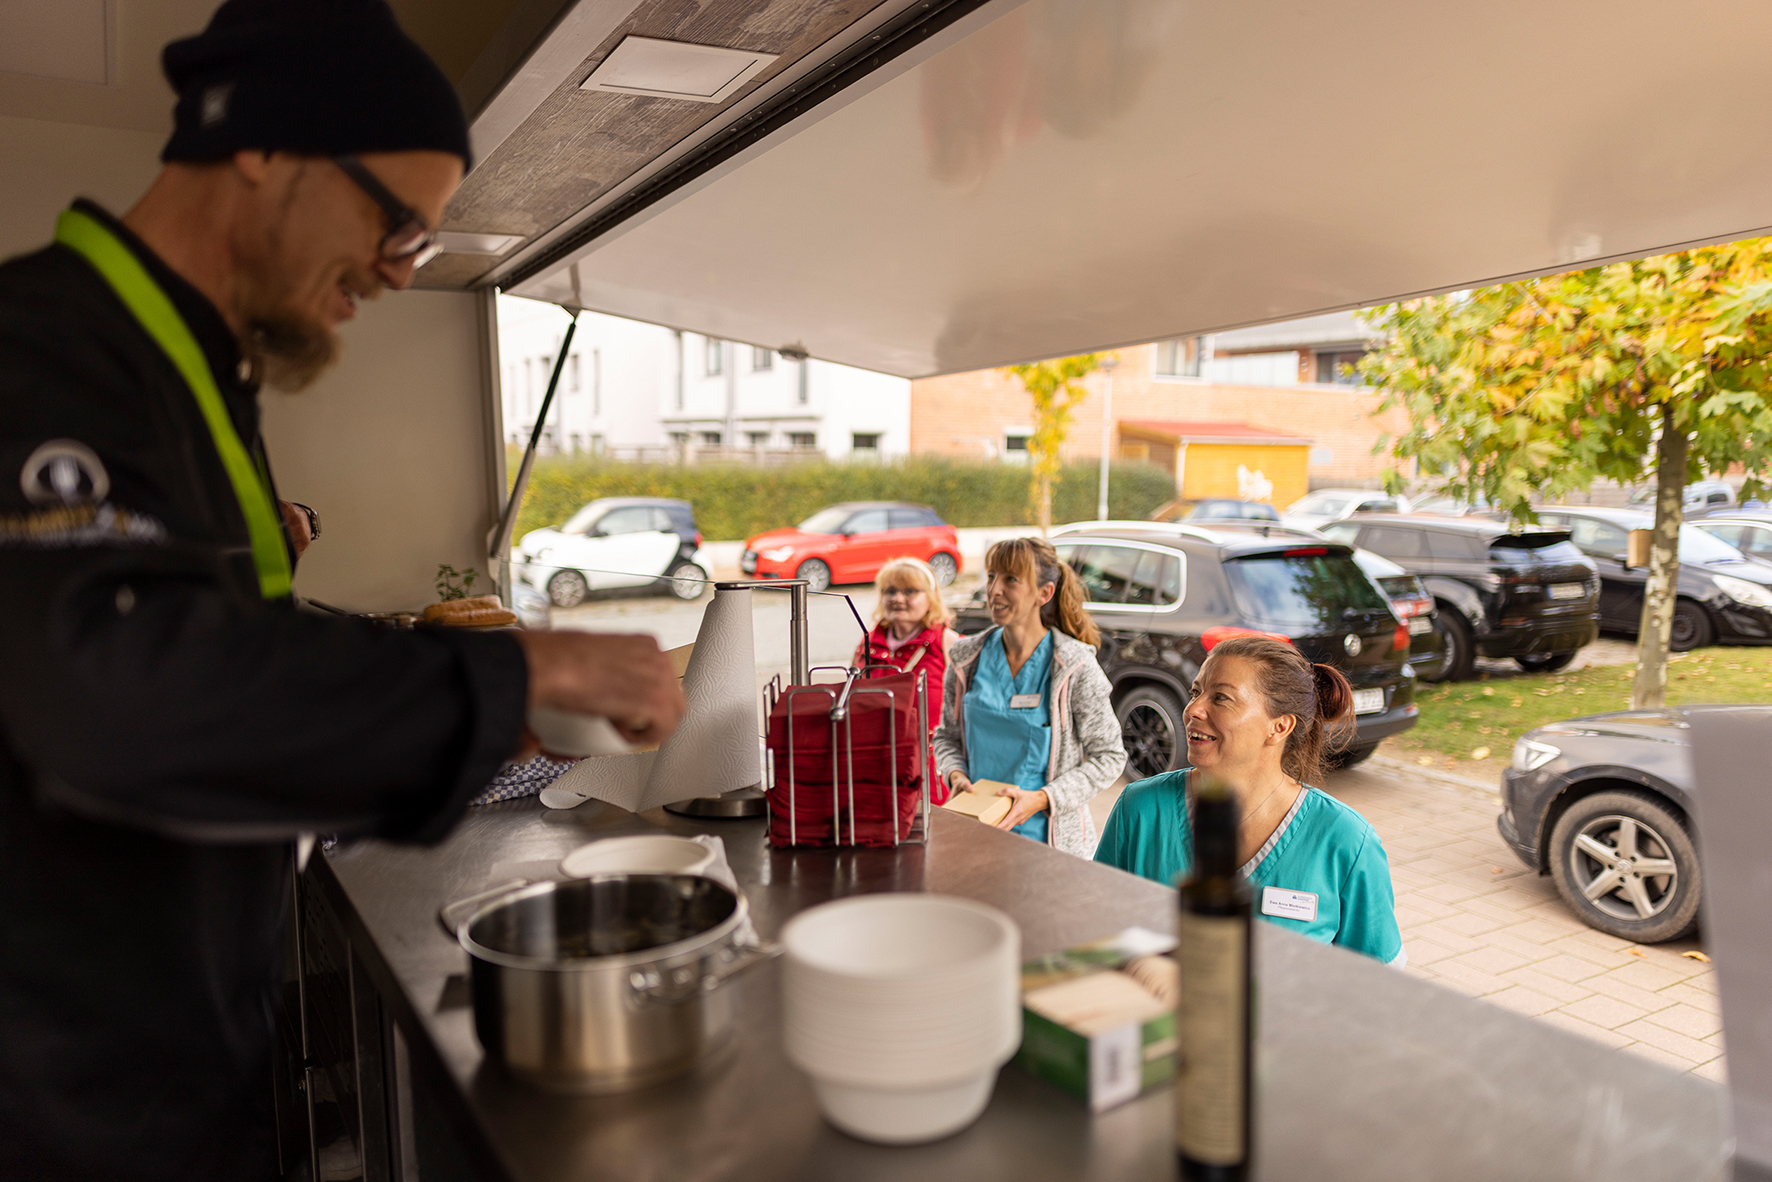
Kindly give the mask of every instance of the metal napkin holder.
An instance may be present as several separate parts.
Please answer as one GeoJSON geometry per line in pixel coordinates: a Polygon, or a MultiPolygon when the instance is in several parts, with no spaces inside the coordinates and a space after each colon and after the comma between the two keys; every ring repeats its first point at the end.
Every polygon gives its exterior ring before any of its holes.
{"type": "MultiPolygon", "coordinates": [[[[917,723],[917,761],[912,778],[919,778],[919,805],[901,836],[899,804],[899,743],[895,740],[898,694],[890,687],[869,688],[864,676],[875,669],[894,674],[904,672],[888,665],[814,667],[811,671],[834,670],[844,674],[841,682],[799,685],[784,688],[778,674],[765,686],[766,716],[772,718],[779,701],[788,700],[791,706],[786,713],[787,817],[790,845],[798,845],[798,793],[822,790],[822,785],[799,784],[795,769],[796,734],[791,699],[805,695],[823,695],[831,701],[827,712],[830,729],[832,824],[832,845],[859,846],[856,806],[854,768],[853,703],[860,698],[876,696],[886,698],[886,744],[890,749],[888,810],[892,824],[894,845],[926,842],[931,804],[927,772],[930,760],[930,739],[927,670],[917,671],[914,694],[917,723]],[[849,815],[849,841],[842,840],[842,812],[846,801],[849,815]]],[[[777,751],[772,744],[768,749],[768,786],[772,791],[778,784],[777,751]]],[[[769,799],[772,811],[778,807],[774,796],[769,799]]]]}

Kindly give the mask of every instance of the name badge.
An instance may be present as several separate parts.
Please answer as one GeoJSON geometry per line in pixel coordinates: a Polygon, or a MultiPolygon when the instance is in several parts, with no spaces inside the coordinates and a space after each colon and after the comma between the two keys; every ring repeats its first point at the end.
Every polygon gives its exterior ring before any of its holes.
{"type": "Polygon", "coordinates": [[[1316,920],[1319,896],[1314,893],[1269,886],[1262,889],[1261,913],[1268,916],[1308,922],[1316,920]]]}
{"type": "Polygon", "coordinates": [[[1042,695],[1038,693],[1012,695],[1009,703],[1010,709],[1036,709],[1041,705],[1042,695]]]}

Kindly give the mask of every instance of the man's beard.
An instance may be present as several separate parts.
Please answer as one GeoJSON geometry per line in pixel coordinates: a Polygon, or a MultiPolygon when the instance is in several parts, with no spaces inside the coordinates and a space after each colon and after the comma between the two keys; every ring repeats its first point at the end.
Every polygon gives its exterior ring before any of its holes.
{"type": "Polygon", "coordinates": [[[306,388],[337,360],[340,350],[338,336],[325,327],[308,321],[286,310],[269,310],[249,317],[247,349],[253,359],[253,367],[265,384],[282,391],[295,392],[306,388]]]}

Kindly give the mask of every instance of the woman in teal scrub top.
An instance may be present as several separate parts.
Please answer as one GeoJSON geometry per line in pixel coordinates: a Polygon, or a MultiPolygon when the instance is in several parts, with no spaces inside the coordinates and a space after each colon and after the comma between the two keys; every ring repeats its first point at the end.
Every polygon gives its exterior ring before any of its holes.
{"type": "Polygon", "coordinates": [[[1012,797],[1012,807],[998,826],[1085,858],[1094,853],[1095,831],[1086,803],[1117,780],[1126,759],[1106,677],[1096,661],[1097,630],[1084,610],[1080,579],[1043,540],[1027,538],[998,543],[986,554],[987,600],[995,628],[952,644],[943,695],[942,721],[935,734],[935,758],[941,776],[956,793],[970,788],[974,781],[991,780],[1008,785],[999,794],[1012,797]]]}
{"type": "MultiPolygon", "coordinates": [[[[1199,671],[1184,718],[1192,767],[1227,781],[1237,794],[1243,818],[1238,839],[1242,873],[1254,891],[1257,913],[1270,922],[1399,966],[1407,962],[1396,920],[1388,861],[1376,832],[1361,815],[1308,783],[1322,777],[1326,732],[1351,720],[1352,691],[1344,677],[1330,666],[1312,664],[1290,644],[1262,637],[1238,637],[1217,644],[1199,671]]],[[[1187,769],[1146,779],[1128,786],[1110,816],[1095,859],[1142,876],[1173,885],[1193,864],[1187,769]]]]}

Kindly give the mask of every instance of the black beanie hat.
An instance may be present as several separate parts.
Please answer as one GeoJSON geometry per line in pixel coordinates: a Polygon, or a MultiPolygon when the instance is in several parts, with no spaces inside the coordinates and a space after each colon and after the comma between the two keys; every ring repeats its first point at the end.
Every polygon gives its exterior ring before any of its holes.
{"type": "Polygon", "coordinates": [[[385,0],[226,0],[200,35],[167,44],[162,57],[164,71],[176,92],[175,130],[161,153],[162,161],[211,162],[251,149],[318,156],[416,150],[447,151],[471,162],[466,121],[452,85],[424,50],[403,33],[385,0]]]}

